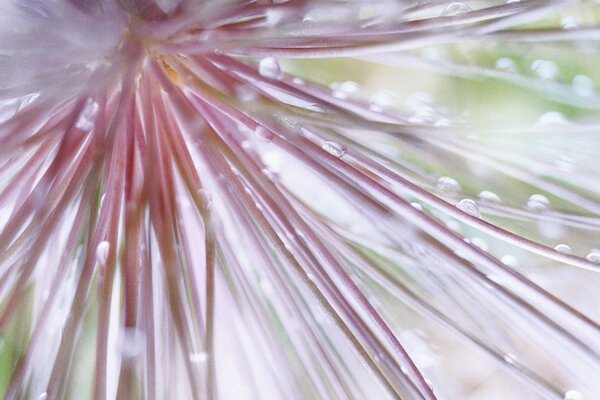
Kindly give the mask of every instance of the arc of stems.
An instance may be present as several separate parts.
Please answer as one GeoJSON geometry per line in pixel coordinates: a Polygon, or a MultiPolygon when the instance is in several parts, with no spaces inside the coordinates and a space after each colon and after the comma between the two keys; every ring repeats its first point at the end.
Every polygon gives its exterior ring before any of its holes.
{"type": "Polygon", "coordinates": [[[438,43],[446,43],[458,40],[471,31],[477,29],[478,24],[485,26],[497,21],[511,20],[513,16],[527,15],[532,12],[545,12],[561,4],[542,1],[536,1],[522,5],[510,4],[497,6],[471,11],[462,15],[450,17],[437,17],[401,23],[399,27],[386,30],[365,28],[358,34],[353,30],[336,30],[334,34],[330,32],[318,33],[313,37],[306,33],[306,26],[302,29],[303,37],[293,37],[293,29],[286,31],[287,36],[254,37],[248,40],[235,38],[231,31],[221,43],[212,43],[208,45],[195,40],[160,47],[160,50],[169,53],[206,53],[215,48],[230,54],[258,56],[263,55],[309,58],[316,57],[345,57],[396,51],[438,43]],[[473,27],[465,26],[474,23],[473,27]],[[370,31],[367,35],[365,30],[370,31]]]}
{"type": "MultiPolygon", "coordinates": [[[[502,280],[506,279],[508,286],[528,294],[536,299],[534,303],[552,309],[556,309],[554,313],[544,313],[540,315],[553,315],[555,320],[545,320],[559,330],[564,330],[564,327],[580,325],[583,331],[596,331],[600,330],[599,326],[536,285],[478,248],[465,242],[463,238],[422,213],[362,172],[322,149],[306,139],[300,138],[297,146],[314,160],[319,160],[323,166],[335,166],[335,170],[330,167],[328,172],[333,175],[345,174],[360,187],[368,188],[373,191],[377,200],[381,201],[397,214],[411,220],[417,226],[451,248],[460,250],[465,252],[465,257],[470,261],[494,271],[502,280]],[[562,323],[558,321],[566,318],[562,323]],[[567,323],[567,319],[572,321],[567,323]]],[[[579,343],[585,347],[594,342],[595,335],[587,335],[589,340],[578,339],[579,343]]],[[[283,143],[284,139],[278,136],[275,141],[283,143]]],[[[598,351],[597,344],[591,347],[594,352],[598,351]]]]}
{"type": "MultiPolygon", "coordinates": [[[[312,214],[301,201],[288,194],[294,201],[294,207],[300,209],[302,214],[320,235],[325,242],[339,254],[343,255],[355,268],[394,295],[405,300],[413,309],[423,311],[432,318],[477,346],[511,372],[527,382],[533,384],[542,395],[563,398],[562,392],[551,382],[535,371],[525,366],[521,368],[516,364],[506,362],[504,353],[500,352],[485,340],[470,332],[449,316],[438,308],[430,304],[424,297],[401,282],[398,278],[362,253],[355,247],[358,243],[340,230],[328,226],[315,218],[311,218],[312,214]]],[[[386,257],[385,252],[377,251],[381,256],[386,257]]],[[[361,236],[361,243],[365,240],[361,236]]]]}
{"type": "MultiPolygon", "coordinates": [[[[313,149],[316,163],[311,161],[308,166],[334,164],[336,168],[332,175],[347,170],[350,176],[356,175],[356,183],[360,186],[375,187],[385,202],[399,215],[415,219],[420,228],[440,239],[445,244],[465,252],[471,260],[494,271],[504,280],[514,287],[534,298],[536,304],[556,311],[549,314],[556,316],[556,320],[549,320],[546,313],[534,312],[537,316],[558,331],[566,334],[583,349],[595,353],[596,345],[591,345],[594,341],[594,335],[590,336],[589,330],[599,329],[594,323],[532,283],[473,246],[466,243],[457,235],[421,214],[410,205],[350,166],[309,142],[303,141],[301,147],[305,153],[309,147],[313,149]],[[575,335],[567,332],[565,327],[572,327],[581,324],[582,330],[575,335]],[[581,335],[581,332],[587,332],[584,339],[575,337],[581,335]]],[[[210,96],[208,100],[210,104],[217,105],[221,111],[248,127],[248,129],[254,130],[258,123],[224,104],[222,98],[210,96]]],[[[264,127],[273,135],[273,141],[289,154],[298,154],[299,150],[291,146],[265,123],[264,127]]],[[[201,96],[213,95],[210,89],[203,87],[201,96]]],[[[192,88],[194,84],[201,85],[197,82],[188,82],[192,88]]],[[[536,310],[529,305],[529,309],[536,310]]],[[[511,294],[505,293],[510,298],[511,294]]]]}
{"type": "MultiPolygon", "coordinates": [[[[422,189],[428,191],[435,190],[434,180],[427,174],[414,168],[407,168],[401,163],[380,152],[376,148],[372,148],[366,140],[364,144],[355,139],[340,133],[321,129],[319,137],[325,140],[331,140],[351,147],[356,154],[364,154],[366,159],[376,164],[381,168],[388,169],[390,174],[394,174],[422,189]]],[[[517,220],[528,221],[532,220],[560,222],[566,226],[589,230],[600,230],[599,218],[574,215],[561,212],[554,212],[536,213],[507,205],[485,202],[480,202],[480,208],[483,214],[500,216],[517,220]]],[[[577,176],[573,178],[581,188],[591,189],[583,184],[577,176]]],[[[457,202],[460,198],[443,197],[446,202],[457,202]]],[[[490,157],[494,158],[496,156],[479,147],[477,151],[485,153],[490,157]]],[[[503,161],[498,158],[498,162],[503,161]]]]}
{"type": "MultiPolygon", "coordinates": [[[[246,214],[244,205],[241,201],[236,201],[236,197],[231,192],[229,198],[235,210],[234,214],[238,215],[245,218],[241,227],[250,241],[258,244],[257,249],[258,256],[264,265],[268,266],[269,275],[276,284],[275,287],[280,289],[282,299],[285,304],[295,316],[297,316],[301,324],[301,331],[309,337],[310,344],[316,348],[318,360],[311,367],[315,367],[317,376],[323,375],[327,376],[330,381],[330,385],[334,386],[336,392],[341,394],[343,398],[351,399],[352,397],[350,389],[342,377],[342,368],[336,367],[333,358],[326,351],[320,340],[326,341],[330,346],[334,346],[327,338],[319,335],[315,328],[317,323],[307,318],[313,315],[303,315],[297,299],[300,293],[296,292],[293,293],[286,276],[283,275],[281,270],[269,254],[267,249],[252,219],[246,214]]],[[[299,352],[298,356],[302,356],[304,352],[312,352],[310,347],[303,348],[299,352]]],[[[357,386],[353,386],[355,391],[361,389],[357,386]]],[[[310,366],[306,372],[311,372],[310,366]]]]}
{"type": "MultiPolygon", "coordinates": [[[[379,164],[369,160],[350,149],[349,154],[354,154],[353,157],[360,157],[359,164],[365,166],[378,173],[400,186],[403,191],[441,210],[462,222],[474,227],[486,233],[532,252],[563,263],[587,270],[598,271],[598,266],[580,257],[565,254],[512,233],[480,219],[472,216],[438,198],[379,164]]],[[[249,83],[259,81],[271,85],[308,100],[315,100],[314,95],[302,93],[301,87],[293,87],[290,83],[267,79],[240,63],[232,59],[226,60],[220,57],[219,62],[225,62],[229,65],[235,66],[236,76],[243,78],[249,83]]],[[[561,192],[566,192],[571,198],[574,194],[547,182],[543,187],[553,189],[558,188],[561,192]]],[[[513,172],[519,175],[527,174],[527,177],[520,178],[528,181],[532,177],[528,174],[511,168],[510,177],[513,172]]],[[[477,157],[467,152],[461,152],[461,155],[477,157]]],[[[587,201],[586,206],[593,205],[587,201]]],[[[483,157],[478,157],[483,162],[483,157]]],[[[491,162],[486,158],[487,162],[491,162]]]]}
{"type": "MultiPolygon", "coordinates": [[[[381,372],[379,368],[363,348],[361,344],[352,332],[351,327],[347,326],[338,313],[328,302],[328,300],[323,296],[323,292],[319,289],[319,285],[314,283],[307,272],[303,270],[303,268],[296,259],[293,254],[290,254],[283,242],[265,217],[263,229],[268,228],[271,235],[271,240],[275,242],[280,252],[282,252],[287,262],[292,264],[297,273],[299,273],[305,284],[310,285],[312,290],[318,293],[321,304],[332,315],[338,324],[353,343],[365,360],[375,374],[379,376],[383,384],[394,398],[400,398],[397,387],[392,384],[394,383],[387,381],[390,379],[381,372]]],[[[361,333],[365,331],[366,327],[358,327],[354,326],[357,332],[361,333]]],[[[245,202],[247,207],[250,207],[251,199],[247,198],[245,202]]],[[[256,209],[257,214],[262,212],[258,209],[256,209]]],[[[344,313],[350,311],[346,308],[344,313]]],[[[254,218],[259,218],[256,214],[254,218]]],[[[385,355],[385,350],[381,350],[385,355]]],[[[421,395],[420,398],[426,398],[421,395]]],[[[221,166],[226,168],[226,165],[221,166]]]]}
{"type": "MultiPolygon", "coordinates": [[[[204,108],[204,112],[210,114],[211,123],[221,131],[227,130],[216,116],[208,110],[204,108]]],[[[279,277],[280,269],[272,266],[272,264],[269,260],[266,265],[270,265],[277,277],[277,280],[281,285],[286,286],[284,279],[279,277]]],[[[238,142],[230,140],[227,146],[231,146],[233,152],[238,154],[243,151],[240,147],[238,142]]],[[[262,169],[259,164],[257,165],[258,160],[250,156],[245,160],[246,164],[252,162],[255,171],[262,169]]],[[[256,230],[251,221],[248,221],[246,228],[251,231],[255,231],[256,230]]],[[[340,384],[346,396],[350,396],[348,391],[342,380],[340,384]]],[[[300,313],[293,300],[296,297],[292,297],[290,302],[299,315],[300,313]]],[[[324,351],[321,347],[317,339],[314,339],[314,345],[319,347],[321,351],[324,355],[324,351]]],[[[244,188],[240,186],[233,190],[233,193],[238,194],[240,190],[244,190],[244,188]]],[[[337,375],[335,368],[331,367],[330,373],[337,375]]],[[[305,325],[308,332],[312,331],[311,325],[305,325]]],[[[239,212],[243,215],[244,214],[241,210],[246,209],[242,204],[239,212]]],[[[325,355],[327,361],[326,366],[331,363],[330,359],[325,355]]],[[[263,253],[262,257],[268,259],[270,258],[263,253]]],[[[231,195],[233,201],[235,201],[235,196],[231,195]]]]}
{"type": "Polygon", "coordinates": [[[547,180],[525,170],[496,159],[496,157],[469,151],[453,144],[447,140],[437,139],[424,139],[428,142],[435,146],[472,160],[482,164],[487,164],[504,175],[522,182],[531,184],[563,200],[586,210],[600,216],[600,204],[579,194],[547,180]]]}
{"type": "MultiPolygon", "coordinates": [[[[182,168],[182,171],[191,171],[195,172],[195,170],[191,164],[191,162],[188,162],[186,168],[182,168]]],[[[343,388],[346,395],[347,396],[349,396],[349,392],[348,390],[343,383],[344,382],[340,382],[343,388]]],[[[315,345],[319,347],[321,347],[320,345],[316,338],[314,339],[313,340],[315,345]]],[[[285,281],[280,278],[279,277],[278,282],[282,284],[280,285],[285,285],[285,281]]],[[[330,371],[333,371],[329,373],[337,374],[337,373],[333,367],[332,367],[330,371]]],[[[200,187],[198,182],[192,187],[200,187]]],[[[308,324],[306,327],[308,331],[310,331],[310,327],[308,324]]],[[[264,251],[261,257],[261,258],[265,258],[266,257],[264,253],[264,251]]],[[[295,305],[294,301],[290,302],[291,306],[295,305]]],[[[273,269],[276,273],[279,269],[273,268],[273,269]]],[[[329,361],[326,365],[330,365],[331,361],[329,361]]],[[[257,246],[259,246],[260,242],[257,242],[257,246]]],[[[267,265],[271,265],[270,261],[267,265]]],[[[321,348],[321,352],[323,352],[323,349],[321,348]]],[[[251,229],[248,226],[247,229],[251,229]]],[[[234,200],[233,197],[232,200],[234,200]]]]}
{"type": "MultiPolygon", "coordinates": [[[[587,352],[592,351],[586,346],[585,342],[575,338],[571,333],[566,332],[566,330],[562,328],[562,326],[553,324],[552,320],[546,316],[549,314],[540,314],[536,309],[531,306],[524,303],[523,304],[521,300],[517,300],[517,304],[525,308],[528,312],[533,314],[545,321],[551,325],[554,325],[554,327],[561,335],[564,334],[571,338],[568,340],[575,340],[575,344],[581,347],[582,350],[587,352]]],[[[489,283],[488,284],[493,287],[497,290],[503,291],[504,289],[495,284],[495,282],[489,283]]],[[[478,273],[479,278],[475,279],[486,279],[485,274],[478,273]]],[[[511,293],[506,293],[510,299],[512,297],[514,301],[514,297],[511,293]]],[[[575,318],[580,317],[580,315],[575,315],[575,318]]],[[[305,146],[301,146],[301,148],[305,148],[305,146]]],[[[287,150],[289,154],[289,149],[287,149],[287,150]]],[[[312,165],[317,165],[315,164],[309,164],[312,165]]]]}
{"type": "MultiPolygon", "coordinates": [[[[261,227],[269,232],[269,238],[272,243],[284,256],[287,263],[290,264],[304,282],[317,297],[324,308],[331,314],[338,325],[349,339],[367,363],[381,380],[385,387],[396,397],[396,389],[390,385],[385,376],[381,374],[378,367],[362,347],[362,345],[328,302],[312,280],[309,279],[307,273],[293,256],[289,252],[285,247],[283,243],[275,233],[273,229],[258,209],[255,217],[260,223],[261,227]]],[[[157,76],[162,77],[161,82],[164,88],[168,90],[172,95],[170,100],[178,99],[174,110],[182,110],[186,108],[185,104],[178,96],[172,85],[161,73],[157,67],[157,76]]],[[[254,210],[256,207],[252,201],[248,200],[247,207],[254,210]]],[[[227,165],[221,165],[216,169],[223,171],[228,169],[227,165]]]]}
{"type": "Polygon", "coordinates": [[[349,161],[357,162],[355,164],[364,167],[374,172],[380,173],[383,177],[399,187],[402,191],[413,196],[419,200],[440,210],[456,219],[492,236],[531,252],[559,262],[579,268],[600,273],[600,267],[597,265],[577,256],[561,253],[553,249],[512,233],[497,226],[481,219],[470,215],[432,194],[414,184],[380,164],[365,157],[350,149],[347,153],[349,161]]]}
{"type": "MultiPolygon", "coordinates": [[[[287,261],[292,263],[292,265],[296,271],[301,271],[302,273],[303,280],[306,282],[307,281],[311,282],[311,286],[315,284],[306,276],[306,273],[291,254],[290,256],[286,256],[287,261]]],[[[431,390],[428,385],[424,382],[423,378],[421,376],[421,385],[414,385],[420,389],[422,391],[421,386],[425,386],[427,389],[424,390],[424,393],[420,394],[426,398],[435,398],[433,397],[427,397],[431,395],[425,393],[430,392],[431,392],[431,390]]],[[[357,349],[360,349],[361,345],[356,342],[356,339],[353,339],[353,335],[346,329],[344,329],[345,334],[349,336],[350,340],[354,342],[357,347],[357,349]]],[[[285,254],[289,252],[285,247],[280,241],[280,239],[278,239],[276,243],[277,243],[277,247],[285,254]]],[[[372,368],[375,367],[374,372],[378,370],[376,366],[372,363],[372,361],[369,356],[365,353],[360,353],[364,355],[362,356],[367,358],[364,360],[366,361],[370,364],[372,368]]],[[[163,87],[167,88],[171,85],[169,81],[163,76],[161,80],[163,87]]],[[[330,307],[326,302],[327,301],[323,299],[323,304],[327,306],[326,309],[328,309],[332,311],[329,311],[334,313],[334,317],[337,314],[330,309],[331,305],[330,307]]],[[[398,349],[399,343],[396,343],[396,344],[392,346],[395,346],[397,351],[402,352],[403,352],[403,348],[401,351],[401,345],[398,349]]],[[[206,104],[207,106],[211,106],[215,103],[210,99],[206,104]]],[[[154,66],[154,68],[157,72],[157,75],[159,75],[160,71],[157,66],[154,66]]],[[[395,338],[391,337],[389,335],[385,337],[388,338],[386,339],[395,341],[395,338]]],[[[378,319],[382,323],[383,321],[378,316],[374,316],[372,315],[373,318],[378,319]]],[[[357,292],[353,291],[353,295],[361,296],[361,294],[357,292]]],[[[405,363],[408,362],[405,354],[402,359],[403,359],[405,363]]],[[[413,376],[415,369],[411,370],[409,370],[409,373],[413,376]]],[[[243,170],[243,165],[236,165],[241,169],[239,170],[243,170]]],[[[223,165],[219,170],[226,168],[226,165],[223,165]]],[[[352,282],[348,282],[347,284],[353,286],[354,286],[352,282]]],[[[372,309],[371,309],[370,313],[377,313],[372,309]]],[[[178,107],[175,107],[175,109],[179,109],[181,108],[178,103],[178,107]]],[[[351,308],[346,311],[347,312],[352,312],[351,308]]],[[[201,83],[199,82],[195,82],[199,85],[201,85],[201,83]]],[[[359,329],[364,329],[364,327],[360,328],[359,326],[359,329]]],[[[392,388],[392,393],[394,393],[394,391],[392,388]]],[[[343,322],[341,326],[345,326],[343,324],[343,322]]],[[[412,377],[412,379],[417,379],[413,377],[412,377]]],[[[384,378],[384,383],[386,382],[384,378]]],[[[266,226],[263,228],[267,228],[266,226]]],[[[339,319],[337,320],[341,322],[339,319]]],[[[414,369],[414,365],[413,363],[413,367],[414,369]]],[[[407,364],[407,368],[408,370],[408,366],[407,364]]],[[[207,118],[209,117],[204,116],[207,118]]],[[[339,318],[338,316],[336,319],[339,318]]],[[[410,363],[412,364],[411,360],[410,363]]],[[[173,92],[172,89],[171,92],[173,92]]],[[[268,230],[271,231],[271,229],[268,230]]],[[[274,238],[271,239],[274,240],[274,238]]]]}
{"type": "MultiPolygon", "coordinates": [[[[306,225],[296,215],[292,208],[287,207],[282,210],[282,215],[291,216],[295,216],[290,222],[299,229],[305,232],[308,247],[303,251],[309,251],[310,248],[316,249],[318,256],[324,258],[329,266],[343,283],[346,290],[349,290],[352,296],[360,305],[373,321],[391,347],[394,351],[395,356],[401,360],[404,367],[408,370],[414,385],[420,391],[423,398],[435,398],[435,396],[414,365],[412,361],[402,346],[386,324],[353,281],[349,277],[337,261],[320,243],[313,233],[308,231],[306,225]]],[[[285,204],[285,200],[279,196],[274,196],[277,192],[275,187],[270,187],[270,196],[273,196],[280,208],[285,204]]],[[[246,177],[255,189],[260,188],[260,183],[251,178],[261,172],[256,170],[254,174],[249,173],[246,177]]],[[[251,165],[240,162],[245,158],[240,154],[236,154],[240,161],[236,158],[236,168],[241,171],[244,165],[251,165]]],[[[260,189],[258,189],[259,196],[268,198],[268,195],[260,189]]],[[[290,226],[287,231],[293,232],[293,228],[290,226]]],[[[314,262],[318,264],[316,258],[314,262]]],[[[326,274],[326,272],[321,272],[321,274],[326,274]]],[[[322,275],[323,279],[327,275],[322,275]]],[[[271,204],[271,208],[275,207],[271,204]]]]}

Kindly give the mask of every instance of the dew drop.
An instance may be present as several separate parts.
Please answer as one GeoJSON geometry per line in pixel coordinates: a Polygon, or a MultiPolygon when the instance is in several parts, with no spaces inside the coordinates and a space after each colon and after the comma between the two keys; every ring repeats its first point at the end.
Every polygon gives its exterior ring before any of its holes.
{"type": "Polygon", "coordinates": [[[97,112],[99,108],[98,103],[94,101],[90,98],[88,98],[84,107],[76,123],[76,128],[80,130],[85,132],[89,132],[93,129],[97,112]]]}
{"type": "Polygon", "coordinates": [[[460,190],[460,186],[458,182],[454,179],[449,177],[444,176],[439,178],[436,187],[438,191],[444,194],[453,195],[457,194],[460,190]]]}
{"type": "Polygon", "coordinates": [[[439,118],[434,124],[434,126],[441,127],[448,127],[452,125],[452,123],[449,119],[445,118],[439,118]]]}
{"type": "Polygon", "coordinates": [[[345,151],[338,143],[328,141],[323,144],[322,148],[329,153],[334,156],[338,158],[342,157],[345,153],[345,151]]]}
{"type": "Polygon", "coordinates": [[[279,63],[275,58],[271,57],[266,57],[259,61],[259,72],[261,76],[266,77],[272,79],[276,79],[280,77],[281,73],[281,67],[279,63]]]}
{"type": "Polygon", "coordinates": [[[571,250],[570,246],[561,243],[561,244],[556,245],[554,248],[554,250],[560,253],[567,254],[572,254],[572,250],[571,250]]]}
{"type": "Polygon", "coordinates": [[[445,7],[440,16],[444,16],[448,17],[453,16],[457,16],[468,12],[472,10],[469,6],[462,2],[453,2],[449,4],[449,5],[445,7]]]}
{"type": "Polygon", "coordinates": [[[518,260],[512,255],[508,254],[503,256],[502,256],[500,260],[502,263],[510,267],[516,267],[518,264],[518,260]]]}
{"type": "Polygon", "coordinates": [[[555,111],[551,111],[543,114],[536,123],[538,125],[568,125],[569,122],[565,115],[560,112],[555,111]]]}
{"type": "Polygon", "coordinates": [[[470,215],[479,218],[480,216],[479,209],[477,204],[474,200],[470,199],[466,198],[468,199],[463,199],[459,201],[456,205],[457,208],[470,215]]]}
{"type": "Polygon", "coordinates": [[[562,28],[565,29],[571,29],[578,28],[579,24],[578,19],[572,16],[566,16],[561,18],[560,23],[562,28]]]}
{"type": "Polygon", "coordinates": [[[496,194],[490,191],[488,191],[484,190],[479,193],[478,198],[482,201],[493,203],[501,203],[501,198],[496,194]]]}
{"type": "Polygon", "coordinates": [[[102,241],[97,245],[96,250],[96,257],[100,265],[105,265],[107,261],[109,253],[110,247],[110,243],[107,241],[102,241]]]}
{"type": "Polygon", "coordinates": [[[549,80],[557,78],[559,72],[559,68],[553,61],[539,59],[534,61],[531,65],[531,69],[538,77],[542,79],[549,80]]]}
{"type": "Polygon", "coordinates": [[[356,97],[360,91],[360,88],[357,82],[351,81],[342,82],[332,83],[330,87],[333,97],[341,99],[346,99],[356,97]]]}
{"type": "Polygon", "coordinates": [[[581,96],[588,97],[593,95],[595,90],[594,86],[594,82],[589,76],[580,74],[575,76],[572,80],[572,88],[577,94],[581,96]]]}
{"type": "Polygon", "coordinates": [[[438,117],[435,110],[431,106],[423,105],[415,110],[415,112],[409,117],[408,122],[415,124],[422,124],[434,121],[439,118],[438,117]]]}
{"type": "Polygon", "coordinates": [[[208,354],[205,352],[194,352],[189,354],[189,358],[192,363],[201,363],[205,362],[208,358],[208,354]]]}
{"type": "Polygon", "coordinates": [[[423,208],[421,204],[417,202],[411,202],[410,205],[416,209],[420,211],[423,211],[423,208]]]}
{"type": "Polygon", "coordinates": [[[262,126],[261,127],[260,125],[255,128],[254,132],[257,137],[261,140],[266,142],[270,142],[272,140],[274,135],[268,130],[262,126]]]}
{"type": "Polygon", "coordinates": [[[593,263],[599,263],[600,265],[600,249],[593,249],[587,254],[586,259],[587,260],[593,263]]]}
{"type": "Polygon", "coordinates": [[[495,64],[495,68],[499,70],[507,71],[512,72],[516,72],[518,69],[516,64],[514,60],[510,58],[506,57],[503,57],[496,60],[495,64]]]}
{"type": "Polygon", "coordinates": [[[370,108],[375,111],[382,111],[391,108],[397,101],[397,100],[393,92],[386,90],[381,90],[374,93],[370,98],[370,108]]]}
{"type": "Polygon", "coordinates": [[[545,211],[551,208],[551,204],[547,197],[540,194],[535,194],[530,196],[528,200],[526,205],[527,209],[534,211],[545,211]]]}
{"type": "Polygon", "coordinates": [[[584,397],[583,397],[582,393],[576,390],[571,389],[571,390],[566,391],[564,395],[563,400],[583,400],[584,397]]]}
{"type": "Polygon", "coordinates": [[[45,400],[49,397],[48,396],[47,392],[43,392],[43,394],[42,392],[38,398],[38,400],[45,400]]]}
{"type": "Polygon", "coordinates": [[[515,364],[517,358],[514,354],[508,353],[506,354],[505,354],[503,358],[506,363],[511,364],[515,364]]]}

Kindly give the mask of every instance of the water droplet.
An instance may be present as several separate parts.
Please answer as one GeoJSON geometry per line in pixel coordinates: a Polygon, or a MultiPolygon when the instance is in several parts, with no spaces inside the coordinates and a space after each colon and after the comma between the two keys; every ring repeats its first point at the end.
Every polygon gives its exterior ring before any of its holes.
{"type": "Polygon", "coordinates": [[[511,364],[515,364],[517,358],[514,354],[508,353],[506,354],[505,354],[503,358],[506,363],[511,364]]]}
{"type": "Polygon", "coordinates": [[[423,211],[423,208],[421,204],[416,202],[410,202],[411,206],[420,211],[423,211]]]}
{"type": "Polygon", "coordinates": [[[89,132],[93,129],[97,112],[99,108],[99,104],[90,98],[88,98],[85,105],[82,110],[78,119],[76,123],[76,128],[80,130],[85,132],[89,132]]]}
{"type": "Polygon", "coordinates": [[[109,253],[110,247],[110,243],[107,241],[102,241],[97,245],[96,250],[96,257],[100,265],[105,265],[107,261],[109,253]]]}
{"type": "Polygon", "coordinates": [[[540,194],[535,194],[530,196],[528,200],[526,205],[527,209],[534,211],[545,211],[551,208],[551,204],[548,198],[540,194]]]}
{"type": "Polygon", "coordinates": [[[445,17],[461,15],[468,12],[472,10],[469,6],[464,3],[460,2],[452,2],[446,7],[444,9],[441,14],[441,16],[447,16],[445,17]]]}
{"type": "Polygon", "coordinates": [[[572,88],[577,94],[581,96],[588,97],[594,95],[595,88],[594,87],[595,85],[593,80],[589,76],[585,75],[576,75],[572,80],[572,88]]]}
{"type": "Polygon", "coordinates": [[[501,203],[501,198],[496,194],[490,191],[484,191],[486,190],[479,192],[478,198],[482,201],[493,203],[501,203]]]}
{"type": "Polygon", "coordinates": [[[578,28],[579,24],[578,19],[572,16],[566,16],[561,18],[560,23],[562,28],[565,29],[569,29],[578,28]]]}
{"type": "Polygon", "coordinates": [[[480,216],[479,209],[477,204],[474,200],[470,199],[461,199],[456,205],[457,208],[470,215],[479,218],[480,216]]]}
{"type": "Polygon", "coordinates": [[[370,98],[370,108],[375,111],[382,111],[391,107],[397,102],[397,100],[394,93],[390,91],[386,90],[381,90],[374,93],[370,98]]]}
{"type": "Polygon", "coordinates": [[[208,354],[205,352],[194,352],[189,354],[189,358],[192,363],[201,363],[206,362],[206,361],[208,358],[208,354]]]}
{"type": "Polygon", "coordinates": [[[48,396],[47,392],[42,392],[44,393],[41,393],[38,399],[41,400],[45,400],[49,397],[48,396]]]}
{"type": "Polygon", "coordinates": [[[502,57],[497,60],[495,64],[495,68],[501,70],[512,72],[516,72],[518,69],[516,64],[514,60],[510,58],[506,57],[502,57]]]}
{"type": "Polygon", "coordinates": [[[257,137],[261,140],[266,142],[270,142],[272,140],[274,135],[268,130],[262,126],[261,127],[260,125],[255,128],[254,132],[257,137]]]}
{"type": "Polygon", "coordinates": [[[432,122],[440,118],[439,117],[435,110],[430,106],[424,105],[415,110],[415,112],[408,119],[409,122],[415,124],[420,124],[432,122]]]}
{"type": "Polygon", "coordinates": [[[298,77],[294,77],[292,80],[293,83],[297,85],[304,85],[305,83],[304,79],[298,77]]]}
{"type": "Polygon", "coordinates": [[[439,192],[443,194],[450,195],[456,195],[461,189],[459,183],[455,179],[448,177],[444,176],[439,178],[436,187],[439,192]]]}
{"type": "Polygon", "coordinates": [[[565,115],[560,112],[555,111],[551,111],[543,114],[536,123],[538,125],[568,125],[569,122],[565,115]]]}
{"type": "Polygon", "coordinates": [[[510,267],[516,267],[518,264],[518,260],[512,255],[508,254],[503,256],[502,256],[500,260],[502,263],[510,267]]]}
{"type": "Polygon", "coordinates": [[[452,121],[446,118],[439,118],[434,124],[434,126],[441,127],[448,127],[452,125],[452,121]]]}
{"type": "Polygon", "coordinates": [[[571,250],[570,246],[561,243],[561,244],[556,245],[554,248],[555,251],[565,254],[572,254],[572,250],[571,250]]]}
{"type": "Polygon", "coordinates": [[[593,263],[600,263],[600,249],[593,249],[587,254],[586,259],[587,260],[593,263]]]}
{"type": "Polygon", "coordinates": [[[566,391],[564,395],[564,400],[583,400],[584,397],[583,397],[582,393],[576,390],[571,389],[571,390],[566,391]]]}
{"type": "Polygon", "coordinates": [[[556,79],[559,74],[559,68],[553,61],[539,59],[534,61],[531,65],[531,69],[539,78],[547,80],[556,79]]]}
{"type": "Polygon", "coordinates": [[[334,156],[338,158],[342,157],[345,153],[345,151],[338,143],[328,141],[323,144],[322,148],[329,153],[334,156]]]}
{"type": "Polygon", "coordinates": [[[271,57],[266,57],[259,61],[259,72],[261,76],[266,77],[272,79],[276,79],[280,77],[281,73],[281,67],[279,63],[275,58],[271,57]]]}
{"type": "Polygon", "coordinates": [[[351,81],[342,82],[332,83],[330,87],[333,97],[341,99],[346,99],[356,97],[360,91],[360,88],[357,82],[351,81]]]}

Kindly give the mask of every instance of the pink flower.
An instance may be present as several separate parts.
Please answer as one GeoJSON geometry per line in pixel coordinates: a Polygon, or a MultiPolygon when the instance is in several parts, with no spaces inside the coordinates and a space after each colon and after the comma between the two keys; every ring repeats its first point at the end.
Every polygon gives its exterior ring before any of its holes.
{"type": "Polygon", "coordinates": [[[450,3],[342,0],[237,1],[233,0],[6,0],[0,6],[0,327],[4,340],[0,361],[4,398],[185,399],[334,399],[539,398],[592,399],[600,397],[600,331],[597,298],[600,195],[598,156],[597,26],[577,22],[596,18],[594,6],[547,1],[450,3]]]}

